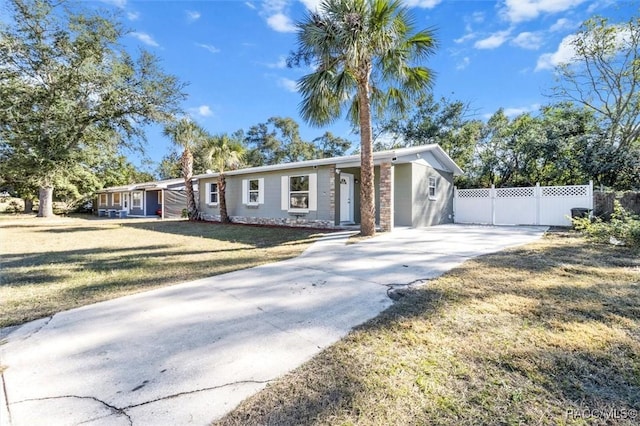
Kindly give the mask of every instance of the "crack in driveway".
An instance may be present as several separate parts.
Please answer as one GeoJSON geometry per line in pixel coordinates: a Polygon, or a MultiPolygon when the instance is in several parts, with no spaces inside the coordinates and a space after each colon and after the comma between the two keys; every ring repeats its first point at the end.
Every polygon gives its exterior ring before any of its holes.
{"type": "Polygon", "coordinates": [[[243,380],[224,384],[190,391],[186,391],[177,393],[147,401],[137,404],[130,405],[121,409],[123,410],[127,410],[138,407],[161,401],[178,397],[191,394],[213,390],[220,389],[225,387],[237,385],[242,384],[266,384],[272,381],[272,379],[260,381],[256,380],[243,380]]]}
{"type": "MultiPolygon", "coordinates": [[[[44,318],[44,323],[35,329],[19,339],[21,341],[25,341],[29,339],[39,332],[44,328],[51,322],[55,315],[56,314],[44,318]]],[[[19,326],[14,329],[9,331],[9,333],[5,335],[3,340],[8,341],[11,334],[17,331],[24,326],[19,326]]]]}
{"type": "Polygon", "coordinates": [[[35,401],[40,401],[71,398],[74,399],[87,399],[92,400],[101,404],[106,407],[110,410],[117,415],[121,415],[126,417],[130,426],[134,426],[131,417],[125,412],[126,408],[119,408],[97,398],[92,396],[66,395],[61,396],[47,397],[29,399],[18,401],[11,404],[13,405],[35,401]]]}
{"type": "MultiPolygon", "coordinates": [[[[10,404],[15,405],[35,401],[40,401],[62,399],[68,398],[81,399],[88,399],[97,402],[106,407],[116,415],[124,416],[127,420],[130,426],[134,425],[133,421],[127,410],[165,400],[187,395],[214,390],[236,385],[249,384],[266,384],[272,381],[272,379],[267,380],[244,380],[188,391],[180,392],[140,403],[126,406],[121,408],[110,404],[96,397],[92,396],[66,395],[28,399],[17,401],[10,404]]],[[[7,398],[6,402],[7,410],[10,415],[9,407],[10,405],[7,398]]],[[[88,419],[78,424],[86,423],[97,419],[88,419]]],[[[4,376],[2,375],[3,387],[4,385],[4,376]]],[[[5,400],[7,397],[6,388],[5,390],[5,400]]],[[[9,424],[11,424],[11,419],[9,416],[9,424]]]]}
{"type": "Polygon", "coordinates": [[[3,367],[0,364],[0,378],[2,382],[2,387],[4,398],[4,402],[7,412],[8,417],[8,421],[11,426],[12,423],[11,414],[6,384],[3,367]]]}

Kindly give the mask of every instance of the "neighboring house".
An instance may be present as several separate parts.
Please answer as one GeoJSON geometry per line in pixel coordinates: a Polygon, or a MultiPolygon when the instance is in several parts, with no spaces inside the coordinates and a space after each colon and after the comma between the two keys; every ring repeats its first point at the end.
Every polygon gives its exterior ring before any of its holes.
{"type": "MultiPolygon", "coordinates": [[[[250,168],[226,172],[226,198],[228,213],[233,222],[243,223],[331,228],[360,223],[360,155],[353,155],[250,168]]],[[[453,198],[454,192],[453,177],[463,173],[451,158],[436,144],[385,151],[374,152],[376,220],[382,230],[390,230],[395,226],[419,227],[453,222],[453,198]]],[[[205,220],[219,220],[219,193],[216,172],[194,176],[199,180],[199,208],[205,220]]]]}
{"type": "MultiPolygon", "coordinates": [[[[181,178],[168,180],[142,183],[106,188],[97,192],[96,210],[99,216],[122,217],[148,217],[158,216],[162,218],[182,218],[182,212],[187,206],[184,180],[181,178]]],[[[197,180],[194,180],[194,191],[198,190],[197,180]]]]}

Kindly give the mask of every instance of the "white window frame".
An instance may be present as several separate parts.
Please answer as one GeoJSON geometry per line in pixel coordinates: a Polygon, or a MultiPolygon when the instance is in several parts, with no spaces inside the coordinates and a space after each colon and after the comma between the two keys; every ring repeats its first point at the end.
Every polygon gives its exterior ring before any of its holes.
{"type": "Polygon", "coordinates": [[[159,205],[162,205],[163,201],[163,191],[161,190],[159,190],[157,196],[158,194],[158,198],[157,201],[159,205]]]}
{"type": "Polygon", "coordinates": [[[242,204],[249,206],[257,206],[264,203],[264,178],[251,178],[247,179],[243,179],[242,184],[242,204]],[[251,189],[251,182],[258,182],[258,189],[251,189]],[[251,197],[251,193],[255,194],[255,198],[252,202],[251,197]]]}
{"type": "Polygon", "coordinates": [[[113,205],[121,205],[122,201],[122,197],[121,193],[113,193],[112,196],[113,205]],[[116,195],[117,197],[117,202],[116,199],[116,195]]]}
{"type": "Polygon", "coordinates": [[[99,193],[99,198],[98,202],[99,206],[107,206],[108,204],[108,197],[106,193],[101,193],[100,195],[99,193]]]}
{"type": "Polygon", "coordinates": [[[142,191],[133,191],[131,197],[132,197],[131,202],[131,208],[134,209],[143,209],[143,204],[144,192],[142,191]],[[139,195],[139,205],[136,205],[136,195],[139,195]]]}
{"type": "Polygon", "coordinates": [[[281,210],[294,214],[299,213],[307,213],[318,210],[318,194],[317,173],[301,173],[296,175],[286,176],[281,176],[281,210]],[[308,176],[309,180],[308,201],[308,209],[295,208],[291,208],[290,201],[291,197],[290,189],[291,179],[292,177],[308,176]]]}
{"type": "Polygon", "coordinates": [[[207,182],[206,193],[206,204],[210,206],[216,206],[219,204],[220,196],[219,190],[217,182],[209,182],[208,184],[207,182]],[[211,197],[214,193],[216,196],[216,201],[214,202],[211,201],[211,197]],[[215,191],[213,191],[214,186],[215,187],[215,191]]]}
{"type": "Polygon", "coordinates": [[[438,181],[437,177],[430,176],[429,178],[428,176],[428,198],[431,200],[436,200],[437,198],[437,187],[438,181]]]}
{"type": "Polygon", "coordinates": [[[248,204],[258,204],[259,202],[260,187],[258,179],[249,179],[248,182],[248,204]],[[255,182],[257,187],[254,189],[252,189],[252,183],[253,183],[255,182]],[[251,196],[253,195],[254,197],[251,196]]]}
{"type": "Polygon", "coordinates": [[[308,174],[306,175],[297,175],[289,176],[288,182],[289,186],[288,190],[289,194],[288,201],[289,199],[288,211],[297,212],[295,211],[307,212],[309,211],[310,201],[310,186],[311,182],[308,174]],[[306,178],[307,188],[306,190],[298,190],[292,191],[291,189],[292,179],[296,178],[306,178]],[[293,207],[291,203],[292,195],[302,195],[306,194],[307,207],[293,207]]]}

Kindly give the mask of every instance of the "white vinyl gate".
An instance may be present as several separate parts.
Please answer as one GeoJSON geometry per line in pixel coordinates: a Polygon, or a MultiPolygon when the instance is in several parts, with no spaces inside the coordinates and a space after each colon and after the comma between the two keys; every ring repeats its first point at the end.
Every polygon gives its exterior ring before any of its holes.
{"type": "Polygon", "coordinates": [[[454,200],[454,223],[490,224],[497,225],[536,225],[559,226],[571,226],[570,216],[572,208],[582,208],[593,209],[593,186],[591,181],[588,185],[552,186],[544,186],[509,188],[503,188],[455,189],[454,200]]]}

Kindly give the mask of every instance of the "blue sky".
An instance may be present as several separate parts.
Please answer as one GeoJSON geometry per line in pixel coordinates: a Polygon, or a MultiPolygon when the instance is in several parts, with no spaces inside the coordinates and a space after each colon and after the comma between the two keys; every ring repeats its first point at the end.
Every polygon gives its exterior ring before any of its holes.
{"type": "MultiPolygon", "coordinates": [[[[192,118],[213,134],[248,128],[273,116],[288,116],[300,123],[303,138],[310,140],[329,130],[358,144],[358,137],[350,133],[350,126],[343,118],[327,128],[312,128],[303,123],[297,110],[301,97],[296,91],[296,81],[309,69],[288,69],[285,64],[286,56],[296,47],[295,22],[302,19],[306,10],[315,8],[320,0],[174,1],[103,0],[96,5],[118,8],[132,32],[123,42],[132,49],[142,46],[160,57],[164,69],[189,83],[187,90],[189,96],[183,106],[192,118]]],[[[589,0],[403,0],[411,8],[418,28],[435,28],[439,48],[427,64],[436,74],[434,96],[466,101],[477,118],[486,118],[501,107],[511,116],[537,109],[551,100],[547,95],[554,81],[553,66],[571,57],[568,41],[583,20],[597,14],[619,22],[639,13],[638,1],[589,0]]],[[[172,147],[157,129],[149,129],[148,158],[158,162],[172,147]]]]}

